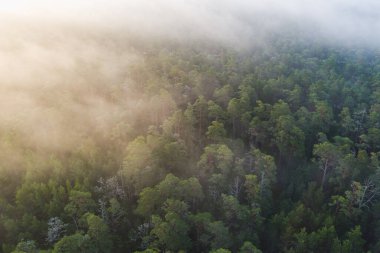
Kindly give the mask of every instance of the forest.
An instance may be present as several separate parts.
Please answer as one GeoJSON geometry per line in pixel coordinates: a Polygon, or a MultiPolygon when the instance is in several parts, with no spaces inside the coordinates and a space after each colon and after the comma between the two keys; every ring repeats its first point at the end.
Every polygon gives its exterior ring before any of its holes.
{"type": "Polygon", "coordinates": [[[0,143],[0,253],[183,253],[188,252],[225,253],[380,253],[380,46],[380,4],[370,0],[356,1],[202,0],[79,0],[54,1],[48,0],[5,0],[0,3],[0,143]]]}
{"type": "MultiPolygon", "coordinates": [[[[75,128],[75,144],[66,149],[36,144],[28,133],[14,127],[3,125],[0,134],[0,241],[2,253],[20,253],[49,252],[53,253],[162,252],[285,252],[289,253],[304,252],[380,252],[380,160],[380,54],[377,50],[357,47],[343,47],[312,40],[277,35],[267,38],[267,43],[240,50],[206,41],[188,42],[158,41],[150,43],[133,40],[133,50],[141,59],[132,63],[124,73],[128,81],[106,86],[94,84],[92,92],[121,109],[105,129],[101,125],[90,128],[86,125],[86,114],[67,120],[67,138],[72,138],[69,128],[75,128]]],[[[58,101],[41,97],[38,101],[58,115],[67,113],[58,101]]],[[[86,104],[85,98],[78,96],[71,99],[86,104]]]]}

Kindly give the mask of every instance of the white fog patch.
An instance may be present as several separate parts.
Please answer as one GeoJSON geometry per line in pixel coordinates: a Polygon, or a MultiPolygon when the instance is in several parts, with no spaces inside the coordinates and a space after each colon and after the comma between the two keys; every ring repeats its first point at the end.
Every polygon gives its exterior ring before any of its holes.
{"type": "Polygon", "coordinates": [[[142,38],[147,42],[160,38],[179,41],[197,40],[201,39],[237,47],[249,46],[262,40],[266,35],[276,31],[281,31],[289,25],[295,26],[302,31],[338,44],[354,41],[368,45],[378,45],[380,24],[380,3],[372,0],[359,1],[327,0],[322,1],[298,0],[281,1],[277,0],[258,1],[228,0],[85,0],[76,1],[35,0],[5,0],[0,3],[0,31],[2,35],[0,39],[0,127],[11,126],[22,131],[36,141],[44,140],[44,145],[61,145],[76,139],[75,133],[87,128],[107,132],[108,128],[123,117],[127,108],[135,106],[142,101],[128,101],[122,105],[110,101],[102,92],[111,92],[113,85],[126,84],[128,67],[141,59],[128,42],[130,35],[142,38]]]}

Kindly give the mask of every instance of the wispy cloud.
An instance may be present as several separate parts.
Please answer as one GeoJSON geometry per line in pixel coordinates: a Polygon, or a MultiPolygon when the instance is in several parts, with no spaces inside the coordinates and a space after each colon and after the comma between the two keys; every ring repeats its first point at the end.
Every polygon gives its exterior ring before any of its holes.
{"type": "Polygon", "coordinates": [[[106,131],[108,126],[119,120],[126,107],[109,101],[102,93],[102,87],[124,83],[129,64],[138,61],[139,57],[127,43],[128,34],[136,34],[149,41],[158,37],[177,40],[206,39],[235,46],[250,45],[266,34],[283,29],[291,25],[304,32],[335,43],[354,41],[368,45],[377,46],[380,41],[380,2],[372,0],[357,1],[349,0],[324,0],[320,1],[300,0],[281,1],[277,0],[185,0],[87,0],[75,1],[37,0],[5,0],[0,3],[0,31],[2,35],[0,39],[0,127],[8,126],[17,127],[36,140],[45,139],[46,145],[59,144],[72,139],[68,135],[83,127],[102,127],[106,131]]]}
{"type": "Polygon", "coordinates": [[[111,1],[101,0],[62,1],[42,0],[31,1],[23,0],[9,0],[1,2],[0,9],[9,13],[31,18],[60,21],[68,23],[78,23],[110,29],[117,29],[138,32],[145,35],[182,37],[187,36],[198,36],[233,42],[237,42],[243,39],[252,39],[256,33],[278,28],[290,23],[302,29],[311,33],[319,32],[321,36],[342,40],[352,39],[370,43],[379,39],[378,31],[380,27],[380,2],[373,0],[358,1],[354,0],[323,0],[319,1],[303,0],[291,0],[287,1],[273,0],[260,1],[256,0],[186,0],[115,0],[111,1]]]}

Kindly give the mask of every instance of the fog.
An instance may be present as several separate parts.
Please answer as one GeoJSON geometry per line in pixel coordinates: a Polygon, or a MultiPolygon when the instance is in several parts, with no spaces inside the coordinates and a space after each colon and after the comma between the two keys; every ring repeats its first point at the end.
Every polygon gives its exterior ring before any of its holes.
{"type": "Polygon", "coordinates": [[[378,31],[380,27],[380,2],[373,0],[358,1],[354,0],[323,0],[319,1],[303,0],[291,0],[287,1],[273,0],[262,1],[258,0],[207,0],[203,1],[197,0],[115,0],[111,1],[101,0],[61,1],[37,0],[33,1],[23,0],[7,1],[1,2],[0,11],[8,15],[26,19],[30,21],[59,22],[95,27],[119,32],[132,31],[149,37],[154,36],[167,36],[175,38],[188,38],[201,37],[236,43],[240,42],[248,43],[260,34],[293,25],[305,33],[317,34],[327,39],[360,41],[362,43],[376,44],[379,39],[378,31]]]}
{"type": "Polygon", "coordinates": [[[5,0],[0,3],[0,103],[0,128],[16,130],[24,134],[29,142],[40,147],[59,149],[69,149],[75,146],[83,134],[94,131],[104,134],[121,121],[133,121],[136,114],[141,113],[145,101],[136,94],[131,94],[128,89],[128,67],[144,59],[129,42],[131,37],[138,37],[146,41],[163,40],[189,41],[206,40],[238,48],[245,48],[259,42],[263,42],[268,34],[283,31],[292,27],[302,34],[337,44],[341,43],[352,42],[365,46],[377,46],[380,38],[377,32],[380,28],[380,2],[368,0],[362,1],[349,1],[337,0],[325,1],[293,0],[287,1],[269,0],[265,1],[221,0],[117,0],[109,1],[101,0],[63,1],[41,0],[5,0]]]}

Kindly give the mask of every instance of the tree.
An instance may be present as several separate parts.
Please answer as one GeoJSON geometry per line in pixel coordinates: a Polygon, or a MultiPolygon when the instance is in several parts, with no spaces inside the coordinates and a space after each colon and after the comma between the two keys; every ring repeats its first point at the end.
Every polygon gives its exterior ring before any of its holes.
{"type": "Polygon", "coordinates": [[[100,213],[101,217],[107,224],[112,232],[116,233],[121,231],[117,231],[124,226],[125,226],[126,218],[126,211],[119,201],[115,198],[113,198],[108,201],[100,200],[99,199],[100,213]]]}
{"type": "Polygon", "coordinates": [[[186,165],[188,160],[188,156],[186,148],[182,140],[174,140],[163,138],[161,138],[158,147],[152,150],[152,157],[154,160],[157,167],[161,168],[167,173],[172,173],[178,175],[185,175],[190,173],[186,170],[187,166],[186,165]]]}
{"type": "Polygon", "coordinates": [[[292,156],[297,157],[303,157],[304,153],[305,140],[305,136],[302,130],[296,126],[294,118],[290,116],[280,116],[277,121],[276,126],[274,130],[274,143],[278,148],[280,152],[280,156],[285,155],[288,157],[292,156]]]}
{"type": "Polygon", "coordinates": [[[206,134],[207,138],[214,142],[219,142],[225,138],[227,134],[226,129],[225,131],[223,123],[217,121],[213,121],[209,127],[208,126],[208,130],[206,134]]]}
{"type": "Polygon", "coordinates": [[[213,101],[211,100],[209,101],[208,102],[208,114],[210,119],[214,121],[223,122],[225,122],[227,116],[226,115],[226,111],[224,111],[222,107],[213,101]]]}
{"type": "Polygon", "coordinates": [[[235,235],[234,237],[235,247],[241,245],[244,241],[248,240],[257,241],[257,231],[262,221],[260,214],[260,208],[248,206],[240,204],[238,200],[234,196],[222,194],[222,200],[223,220],[230,231],[231,235],[235,235]]]}
{"type": "Polygon", "coordinates": [[[153,171],[152,151],[152,147],[143,136],[139,136],[127,145],[127,154],[124,160],[123,165],[123,174],[131,185],[131,187],[136,189],[129,189],[129,194],[133,196],[134,194],[134,190],[139,191],[148,185],[152,182],[152,176],[149,174],[153,171]]]}
{"type": "Polygon", "coordinates": [[[356,218],[360,213],[364,209],[368,209],[375,201],[377,196],[380,194],[378,188],[368,179],[363,185],[358,182],[352,182],[351,186],[351,190],[345,192],[344,196],[338,195],[332,196],[332,201],[331,205],[336,206],[336,211],[343,212],[347,216],[351,218],[356,218]]]}
{"type": "Polygon", "coordinates": [[[186,250],[191,246],[191,241],[188,235],[190,228],[186,221],[187,216],[187,212],[188,206],[184,202],[173,200],[167,200],[165,210],[166,213],[163,219],[157,215],[152,216],[153,230],[152,228],[151,235],[158,239],[155,241],[156,246],[164,251],[167,250],[173,251],[186,250]]]}
{"type": "Polygon", "coordinates": [[[210,253],[231,253],[231,251],[223,248],[221,248],[219,249],[210,251],[210,253]]]}
{"type": "Polygon", "coordinates": [[[353,253],[358,252],[363,252],[364,250],[365,241],[363,240],[360,226],[355,226],[352,230],[348,232],[346,236],[348,238],[342,242],[342,250],[341,252],[353,253]]]}
{"type": "Polygon", "coordinates": [[[170,198],[171,199],[181,200],[190,205],[194,205],[198,202],[203,199],[204,195],[203,194],[202,188],[198,180],[194,178],[190,178],[186,180],[181,180],[173,175],[172,174],[168,174],[165,179],[153,188],[147,187],[140,193],[138,201],[138,205],[136,209],[136,212],[144,217],[149,217],[153,214],[159,212],[160,209],[165,201],[170,198]]]}
{"type": "Polygon", "coordinates": [[[119,179],[116,175],[105,180],[101,177],[98,181],[98,186],[95,188],[98,193],[102,194],[102,198],[105,199],[113,199],[111,198],[124,199],[125,197],[125,192],[123,188],[123,187],[119,181],[119,179]]]}
{"type": "Polygon", "coordinates": [[[321,101],[316,103],[315,107],[315,111],[313,114],[313,123],[319,131],[324,133],[328,133],[330,129],[334,122],[334,117],[332,109],[330,105],[325,101],[321,101]]]}
{"type": "Polygon", "coordinates": [[[247,241],[245,242],[244,243],[240,249],[239,253],[262,253],[262,251],[258,249],[255,245],[250,242],[247,241]]]}
{"type": "Polygon", "coordinates": [[[343,129],[343,134],[346,135],[350,136],[354,131],[355,129],[355,125],[354,121],[351,116],[351,114],[349,108],[345,107],[344,107],[339,115],[341,123],[340,121],[340,123],[343,129]]]}
{"type": "Polygon", "coordinates": [[[253,111],[254,115],[250,123],[249,131],[251,139],[251,146],[253,145],[259,148],[264,147],[268,147],[270,142],[272,135],[273,122],[270,121],[270,118],[272,107],[271,105],[263,103],[262,101],[258,100],[256,106],[253,111]]]}
{"type": "Polygon", "coordinates": [[[234,139],[239,131],[240,136],[242,135],[244,136],[245,131],[243,127],[245,125],[249,126],[247,125],[250,121],[250,116],[248,103],[249,101],[243,98],[237,99],[239,98],[233,98],[228,102],[227,111],[228,115],[231,120],[232,128],[232,137],[233,135],[234,139]]]}
{"type": "Polygon", "coordinates": [[[231,246],[231,239],[230,241],[231,236],[228,229],[224,224],[223,222],[219,221],[215,221],[210,223],[209,223],[207,227],[206,226],[206,231],[209,235],[210,240],[209,238],[210,245],[212,249],[216,249],[221,247],[223,248],[227,248],[231,246]]]}
{"type": "Polygon", "coordinates": [[[91,250],[93,250],[93,246],[91,244],[90,239],[88,235],[83,235],[79,233],[74,234],[69,236],[65,236],[55,244],[52,253],[86,253],[95,252],[91,250]]]}
{"type": "Polygon", "coordinates": [[[243,106],[240,99],[234,98],[230,100],[228,104],[227,111],[231,119],[232,129],[232,136],[235,137],[238,130],[240,130],[239,125],[240,127],[239,122],[240,118],[243,112],[242,107],[243,106]]]}
{"type": "Polygon", "coordinates": [[[251,170],[256,176],[258,180],[259,184],[259,189],[261,196],[266,195],[270,192],[270,188],[273,183],[276,182],[276,178],[277,168],[275,164],[274,159],[272,156],[264,154],[260,150],[256,149],[251,150],[251,154],[253,158],[253,164],[251,170]]]}
{"type": "Polygon", "coordinates": [[[318,158],[319,167],[322,172],[322,173],[321,185],[323,189],[325,185],[326,178],[330,170],[335,168],[338,164],[340,157],[340,153],[336,146],[332,144],[329,142],[322,142],[324,143],[315,144],[313,150],[313,155],[318,158]]]}
{"type": "Polygon", "coordinates": [[[246,191],[248,202],[249,203],[252,205],[258,200],[259,194],[260,189],[257,177],[258,176],[250,174],[245,176],[245,181],[244,186],[246,191]]]}
{"type": "Polygon", "coordinates": [[[67,195],[63,187],[58,185],[55,181],[51,180],[50,182],[46,183],[38,183],[36,182],[23,184],[18,190],[16,194],[16,201],[18,209],[24,212],[35,215],[38,219],[42,219],[41,220],[47,216],[60,214],[60,213],[63,208],[66,201],[67,195]]]}
{"type": "Polygon", "coordinates": [[[192,224],[193,230],[196,236],[193,245],[194,250],[199,251],[208,251],[209,249],[226,248],[231,246],[230,234],[228,229],[222,221],[214,221],[214,219],[210,213],[199,213],[190,216],[190,220],[192,224]]]}
{"type": "Polygon", "coordinates": [[[198,136],[199,144],[202,144],[202,136],[204,133],[205,129],[209,123],[208,120],[208,104],[204,97],[200,96],[194,103],[192,106],[192,109],[196,120],[195,124],[198,131],[198,136]]]}
{"type": "Polygon", "coordinates": [[[17,244],[15,251],[12,252],[14,253],[37,253],[40,251],[37,248],[36,243],[35,241],[29,240],[27,241],[22,241],[17,244]]]}
{"type": "Polygon", "coordinates": [[[227,105],[231,98],[233,91],[231,85],[224,85],[223,87],[215,89],[213,96],[217,102],[225,106],[227,106],[227,105]]]}
{"type": "Polygon", "coordinates": [[[90,192],[84,192],[75,190],[71,190],[69,196],[69,202],[65,207],[64,209],[67,214],[72,218],[77,229],[79,229],[79,225],[78,221],[85,213],[89,212],[94,211],[96,205],[92,197],[90,192]]]}
{"type": "Polygon", "coordinates": [[[52,217],[54,218],[50,218],[48,222],[48,228],[47,237],[46,239],[49,244],[52,244],[59,240],[62,237],[66,230],[67,224],[63,223],[59,217],[52,217]]]}
{"type": "Polygon", "coordinates": [[[198,167],[200,167],[203,178],[213,173],[221,172],[225,175],[229,175],[231,171],[234,159],[234,155],[230,148],[223,144],[212,144],[205,147],[203,154],[202,154],[198,163],[198,167]]]}
{"type": "Polygon", "coordinates": [[[112,252],[112,242],[108,226],[105,223],[101,218],[93,214],[89,214],[86,219],[87,221],[88,229],[87,233],[94,248],[94,253],[105,253],[112,252]]]}
{"type": "Polygon", "coordinates": [[[306,252],[335,252],[336,244],[339,243],[339,239],[337,237],[336,232],[333,226],[323,226],[322,228],[317,230],[310,233],[307,233],[305,228],[302,228],[299,232],[294,235],[295,242],[291,243],[294,244],[286,252],[295,252],[299,253],[306,252]]]}

